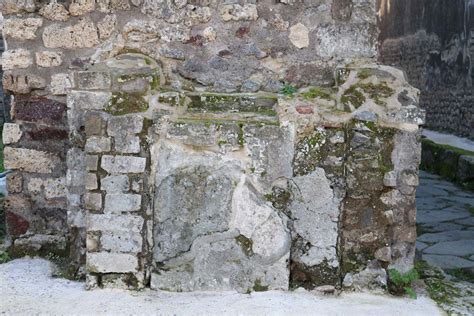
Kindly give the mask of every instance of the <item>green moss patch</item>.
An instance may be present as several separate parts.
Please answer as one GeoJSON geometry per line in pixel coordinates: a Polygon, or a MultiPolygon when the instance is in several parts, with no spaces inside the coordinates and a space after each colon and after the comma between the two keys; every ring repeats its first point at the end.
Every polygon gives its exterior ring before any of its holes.
{"type": "Polygon", "coordinates": [[[359,90],[357,85],[352,85],[354,86],[349,87],[344,93],[341,98],[341,102],[345,105],[351,104],[353,106],[357,109],[358,108],[366,101],[366,99],[363,93],[359,90]]]}
{"type": "Polygon", "coordinates": [[[385,83],[374,84],[372,83],[358,83],[348,88],[344,93],[341,98],[341,102],[346,105],[350,103],[356,108],[360,107],[366,100],[364,93],[368,95],[376,104],[381,105],[385,105],[385,102],[380,99],[383,98],[387,98],[394,94],[394,90],[385,83]]]}
{"type": "Polygon", "coordinates": [[[328,100],[332,100],[332,96],[331,93],[330,93],[324,89],[319,87],[314,87],[312,88],[311,88],[306,92],[301,93],[301,95],[304,99],[311,100],[317,98],[328,100]]]}
{"type": "Polygon", "coordinates": [[[252,240],[251,240],[246,237],[242,235],[238,235],[240,236],[235,237],[236,242],[241,246],[243,252],[249,257],[253,255],[253,251],[252,248],[253,244],[252,240]]]}
{"type": "Polygon", "coordinates": [[[464,155],[469,156],[474,156],[474,152],[469,151],[447,145],[439,144],[423,137],[422,142],[422,159],[420,167],[421,169],[438,175],[447,180],[457,183],[467,189],[474,190],[474,181],[471,179],[461,179],[458,172],[460,160],[460,157],[464,155]]]}
{"type": "Polygon", "coordinates": [[[120,92],[114,92],[108,104],[105,108],[104,111],[113,115],[123,115],[133,113],[137,113],[144,112],[148,109],[149,105],[148,104],[141,95],[131,94],[120,92]]]}
{"type": "Polygon", "coordinates": [[[357,77],[362,80],[366,79],[372,75],[372,73],[370,69],[364,68],[358,71],[357,77]]]}

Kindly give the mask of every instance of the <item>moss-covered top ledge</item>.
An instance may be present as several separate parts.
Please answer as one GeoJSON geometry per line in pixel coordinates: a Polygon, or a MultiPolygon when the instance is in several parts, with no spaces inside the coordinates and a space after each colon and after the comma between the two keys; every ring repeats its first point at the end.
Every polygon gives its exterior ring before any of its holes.
{"type": "Polygon", "coordinates": [[[349,66],[336,69],[335,86],[331,88],[323,87],[308,87],[293,91],[279,98],[279,111],[288,121],[299,120],[299,116],[311,116],[317,121],[331,125],[338,125],[354,119],[377,123],[385,126],[412,130],[425,123],[425,111],[419,108],[419,90],[409,85],[403,72],[393,67],[371,64],[369,65],[349,66]]]}

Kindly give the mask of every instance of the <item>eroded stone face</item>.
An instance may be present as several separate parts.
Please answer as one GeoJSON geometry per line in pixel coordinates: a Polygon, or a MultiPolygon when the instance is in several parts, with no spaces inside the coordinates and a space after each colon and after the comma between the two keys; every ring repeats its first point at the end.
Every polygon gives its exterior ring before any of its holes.
{"type": "Polygon", "coordinates": [[[155,250],[155,260],[164,261],[188,250],[197,237],[228,230],[231,207],[231,200],[233,188],[232,180],[221,171],[208,169],[204,166],[197,166],[172,171],[171,175],[164,179],[158,187],[155,202],[157,212],[156,217],[157,225],[155,239],[157,246],[155,250]]]}
{"type": "MultiPolygon", "coordinates": [[[[189,152],[184,145],[178,146],[164,143],[156,147],[157,157],[156,189],[155,200],[154,258],[159,268],[152,278],[152,287],[177,291],[210,290],[236,290],[243,292],[258,290],[263,288],[288,289],[289,272],[287,268],[291,241],[290,233],[287,227],[287,217],[279,212],[268,202],[245,174],[245,160],[208,153],[197,153],[189,152]]],[[[213,146],[210,142],[202,143],[200,137],[182,139],[187,144],[213,146]]],[[[191,123],[187,128],[194,130],[195,126],[191,123]]],[[[267,143],[261,147],[272,145],[267,143]]]]}

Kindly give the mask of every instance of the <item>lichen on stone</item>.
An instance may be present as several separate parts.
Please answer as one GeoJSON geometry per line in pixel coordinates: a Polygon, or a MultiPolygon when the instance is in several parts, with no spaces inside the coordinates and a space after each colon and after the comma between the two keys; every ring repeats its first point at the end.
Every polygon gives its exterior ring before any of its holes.
{"type": "Polygon", "coordinates": [[[329,89],[324,89],[320,87],[312,87],[307,91],[300,94],[303,98],[307,100],[311,100],[317,98],[323,99],[326,100],[331,100],[333,99],[332,94],[327,90],[329,89]]]}
{"type": "Polygon", "coordinates": [[[114,92],[111,98],[105,108],[104,111],[113,115],[123,115],[133,113],[137,113],[146,111],[149,107],[148,102],[145,101],[141,95],[130,94],[122,92],[114,92]]]}

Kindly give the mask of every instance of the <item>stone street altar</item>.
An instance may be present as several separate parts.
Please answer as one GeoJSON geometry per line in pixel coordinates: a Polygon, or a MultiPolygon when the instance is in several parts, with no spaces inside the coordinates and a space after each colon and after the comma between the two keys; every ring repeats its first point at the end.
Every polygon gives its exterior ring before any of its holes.
{"type": "Polygon", "coordinates": [[[76,275],[86,274],[88,287],[152,288],[170,291],[233,290],[243,292],[327,285],[350,288],[386,288],[389,267],[404,272],[412,269],[415,249],[415,194],[420,156],[420,130],[425,115],[418,107],[418,90],[410,86],[401,70],[375,64],[375,0],[347,7],[344,1],[322,1],[318,4],[280,3],[265,4],[183,1],[72,1],[68,12],[61,3],[41,5],[33,1],[6,0],[3,5],[6,39],[10,49],[3,54],[4,86],[14,96],[13,123],[4,125],[5,167],[15,171],[9,175],[6,214],[11,254],[54,254],[68,257],[76,275]]]}

